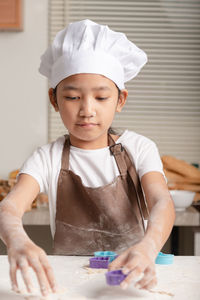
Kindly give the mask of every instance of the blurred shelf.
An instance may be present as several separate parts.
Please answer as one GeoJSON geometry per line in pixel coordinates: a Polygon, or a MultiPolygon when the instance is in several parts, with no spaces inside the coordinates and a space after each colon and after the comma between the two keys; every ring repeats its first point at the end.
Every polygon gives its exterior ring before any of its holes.
{"type": "Polygon", "coordinates": [[[200,224],[200,212],[192,206],[183,211],[176,211],[176,215],[175,226],[199,226],[200,224]]]}
{"type": "Polygon", "coordinates": [[[47,207],[42,207],[38,208],[35,208],[30,211],[26,212],[23,217],[22,220],[24,225],[50,225],[49,208],[47,207]]]}

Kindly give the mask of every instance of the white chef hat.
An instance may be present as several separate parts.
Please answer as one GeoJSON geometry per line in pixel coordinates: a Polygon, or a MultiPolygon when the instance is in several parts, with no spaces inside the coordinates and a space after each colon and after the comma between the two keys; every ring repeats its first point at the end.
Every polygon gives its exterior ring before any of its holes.
{"type": "Polygon", "coordinates": [[[83,73],[89,73],[100,74],[112,80],[120,89],[124,89],[124,83],[135,77],[147,61],[147,57],[144,51],[138,48],[135,44],[128,40],[125,34],[111,30],[108,26],[101,25],[89,20],[84,20],[73,23],[70,23],[69,26],[58,32],[52,44],[41,57],[41,62],[39,72],[49,79],[51,87],[55,88],[60,81],[71,75],[83,73]]]}

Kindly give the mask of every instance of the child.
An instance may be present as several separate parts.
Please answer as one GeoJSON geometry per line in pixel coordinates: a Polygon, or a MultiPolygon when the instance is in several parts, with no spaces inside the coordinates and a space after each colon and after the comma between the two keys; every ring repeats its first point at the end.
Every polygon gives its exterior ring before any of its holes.
{"type": "Polygon", "coordinates": [[[48,192],[51,230],[54,240],[54,253],[61,255],[92,255],[95,250],[116,250],[120,255],[109,266],[109,270],[123,268],[123,273],[130,273],[121,285],[124,289],[133,280],[143,276],[137,283],[137,287],[149,289],[156,284],[155,267],[155,258],[167,239],[174,223],[174,209],[163,174],[161,161],[155,144],[147,138],[127,130],[121,136],[111,133],[110,129],[115,113],[121,111],[126,101],[128,93],[123,84],[136,76],[147,60],[145,53],[128,40],[124,34],[110,30],[107,26],[103,26],[88,20],[78,22],[72,23],[65,29],[57,34],[54,41],[41,58],[40,72],[50,80],[49,98],[54,108],[59,114],[70,135],[62,136],[52,143],[37,149],[22,167],[16,186],[2,203],[0,213],[1,237],[7,246],[10,265],[10,275],[13,289],[18,290],[16,271],[20,269],[28,291],[32,290],[31,282],[28,272],[28,266],[32,267],[36,273],[42,294],[46,295],[49,291],[56,291],[56,283],[45,252],[31,241],[24,231],[21,220],[24,212],[39,192],[48,192]],[[149,210],[147,230],[144,231],[144,218],[149,210]]]}

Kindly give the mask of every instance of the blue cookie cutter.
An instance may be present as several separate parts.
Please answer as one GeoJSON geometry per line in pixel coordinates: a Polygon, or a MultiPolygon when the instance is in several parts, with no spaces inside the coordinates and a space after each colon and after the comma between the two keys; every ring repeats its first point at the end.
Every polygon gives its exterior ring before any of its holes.
{"type": "Polygon", "coordinates": [[[106,277],[106,281],[108,285],[120,285],[120,283],[128,276],[126,275],[121,271],[123,270],[113,270],[115,271],[110,271],[105,274],[106,277]]]}
{"type": "Polygon", "coordinates": [[[96,269],[100,268],[107,269],[108,267],[109,261],[110,263],[109,259],[111,259],[107,256],[103,256],[105,257],[93,257],[89,259],[90,263],[90,268],[98,268],[96,269]]]}
{"type": "Polygon", "coordinates": [[[97,257],[109,257],[109,262],[111,262],[118,256],[115,252],[111,251],[96,251],[98,252],[94,252],[94,256],[97,257]]]}
{"type": "Polygon", "coordinates": [[[159,252],[156,258],[155,263],[157,264],[166,265],[173,264],[174,259],[174,255],[172,254],[165,254],[161,252],[159,252]]]}

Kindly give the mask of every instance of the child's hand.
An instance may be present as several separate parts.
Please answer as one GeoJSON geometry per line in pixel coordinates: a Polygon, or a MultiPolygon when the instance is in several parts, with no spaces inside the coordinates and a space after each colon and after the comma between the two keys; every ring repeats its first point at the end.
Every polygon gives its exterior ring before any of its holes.
{"type": "Polygon", "coordinates": [[[157,254],[155,250],[151,247],[149,243],[148,244],[144,242],[141,242],[129,248],[116,258],[113,262],[109,264],[109,270],[114,270],[122,268],[123,274],[129,274],[120,285],[124,290],[131,282],[137,281],[135,286],[138,288],[149,289],[155,286],[157,282],[155,268],[155,259],[157,254]]]}
{"type": "Polygon", "coordinates": [[[18,268],[20,270],[25,284],[28,292],[33,292],[33,288],[31,280],[29,273],[29,266],[35,271],[41,291],[42,295],[45,296],[50,292],[56,292],[56,283],[54,277],[53,271],[48,261],[45,252],[41,248],[36,245],[27,237],[22,235],[10,244],[8,248],[8,257],[10,264],[10,275],[13,291],[19,291],[16,274],[18,268]]]}
{"type": "Polygon", "coordinates": [[[16,185],[8,195],[0,204],[0,237],[4,242],[7,247],[8,257],[10,264],[10,275],[13,291],[19,291],[16,274],[18,269],[20,270],[28,292],[33,292],[33,289],[31,279],[29,272],[29,266],[33,269],[37,277],[41,292],[45,296],[50,291],[56,291],[56,285],[54,275],[51,267],[48,262],[45,252],[39,247],[32,242],[24,230],[22,222],[22,217],[27,207],[29,207],[38,194],[39,192],[39,185],[34,178],[26,174],[21,174],[16,185]]]}

